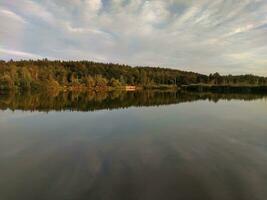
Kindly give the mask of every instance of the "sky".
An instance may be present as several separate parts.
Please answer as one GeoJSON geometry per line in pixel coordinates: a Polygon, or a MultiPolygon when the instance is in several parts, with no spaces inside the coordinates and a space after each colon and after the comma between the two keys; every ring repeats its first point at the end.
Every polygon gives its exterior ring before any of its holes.
{"type": "Polygon", "coordinates": [[[0,0],[0,60],[39,59],[44,58],[66,60],[90,60],[100,62],[109,62],[127,64],[134,66],[151,66],[168,67],[190,71],[194,71],[207,74],[217,72],[224,74],[253,74],[267,76],[267,0],[139,0],[0,0]]]}

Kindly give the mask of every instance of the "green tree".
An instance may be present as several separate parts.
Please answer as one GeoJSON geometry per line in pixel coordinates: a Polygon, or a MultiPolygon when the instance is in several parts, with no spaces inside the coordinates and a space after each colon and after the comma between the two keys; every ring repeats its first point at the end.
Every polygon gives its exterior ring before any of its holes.
{"type": "Polygon", "coordinates": [[[118,88],[122,86],[121,82],[119,80],[112,78],[110,81],[110,86],[116,88],[118,88]]]}

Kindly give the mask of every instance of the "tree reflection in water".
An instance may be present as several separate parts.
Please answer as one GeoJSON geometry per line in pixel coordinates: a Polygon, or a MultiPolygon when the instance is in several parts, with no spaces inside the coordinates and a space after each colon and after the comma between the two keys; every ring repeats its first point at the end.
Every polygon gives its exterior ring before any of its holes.
{"type": "Polygon", "coordinates": [[[55,91],[47,92],[33,92],[29,91],[23,92],[11,92],[0,95],[0,109],[4,110],[6,109],[32,111],[62,111],[66,110],[75,111],[92,111],[106,109],[112,109],[146,106],[156,106],[174,104],[203,100],[207,100],[217,102],[220,100],[243,100],[248,101],[258,99],[266,98],[265,94],[229,94],[217,93],[219,94],[211,93],[194,93],[170,91],[149,90],[130,92],[123,91],[117,90],[119,91],[107,92],[95,92],[91,91],[85,92],[59,92],[55,91]]]}

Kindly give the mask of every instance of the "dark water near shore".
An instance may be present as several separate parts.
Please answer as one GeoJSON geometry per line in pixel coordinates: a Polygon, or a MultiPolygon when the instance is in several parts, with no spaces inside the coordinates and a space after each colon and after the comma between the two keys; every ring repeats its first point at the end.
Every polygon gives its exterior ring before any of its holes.
{"type": "Polygon", "coordinates": [[[127,93],[123,92],[103,93],[32,93],[0,95],[0,200],[88,200],[160,200],[164,199],[203,200],[267,200],[267,99],[266,95],[243,94],[178,93],[155,91],[144,91],[127,93]]]}

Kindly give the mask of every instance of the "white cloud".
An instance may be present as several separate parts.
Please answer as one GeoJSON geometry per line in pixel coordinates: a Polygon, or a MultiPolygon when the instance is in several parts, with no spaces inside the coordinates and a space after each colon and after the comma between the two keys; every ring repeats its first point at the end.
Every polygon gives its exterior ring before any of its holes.
{"type": "MultiPolygon", "coordinates": [[[[91,59],[124,63],[134,65],[149,65],[175,67],[207,73],[218,71],[222,73],[233,73],[237,72],[262,74],[266,68],[267,36],[267,2],[263,0],[200,0],[196,1],[190,0],[97,0],[39,0],[15,0],[10,3],[4,2],[0,10],[0,14],[11,20],[18,22],[22,20],[28,21],[23,26],[24,33],[22,35],[15,23],[1,22],[5,30],[0,30],[1,42],[14,51],[21,52],[17,49],[23,49],[34,54],[48,55],[60,59],[91,59]],[[244,52],[247,48],[250,52],[244,52]]],[[[16,57],[29,55],[17,53],[16,57]]],[[[2,51],[1,58],[7,53],[2,51]]]]}
{"type": "Polygon", "coordinates": [[[78,27],[72,27],[68,22],[66,25],[66,29],[70,32],[76,34],[92,34],[101,36],[108,39],[112,38],[110,36],[110,35],[100,30],[90,28],[82,27],[84,28],[78,27]]]}
{"type": "Polygon", "coordinates": [[[13,7],[18,10],[20,14],[26,16],[30,19],[35,20],[41,20],[48,23],[53,24],[55,20],[55,19],[52,13],[48,11],[46,7],[41,5],[35,1],[29,0],[21,0],[18,2],[14,1],[14,5],[13,7]]]}
{"type": "Polygon", "coordinates": [[[22,9],[26,9],[24,10],[29,13],[29,14],[40,18],[45,21],[50,23],[53,22],[54,18],[51,12],[47,11],[46,8],[41,6],[37,3],[33,1],[26,1],[24,5],[23,4],[22,9]]]}
{"type": "Polygon", "coordinates": [[[0,48],[0,52],[4,54],[5,54],[6,57],[10,56],[10,60],[12,57],[13,56],[23,58],[42,58],[42,56],[31,53],[21,51],[8,49],[0,48]]]}
{"type": "Polygon", "coordinates": [[[86,8],[87,6],[89,13],[90,11],[94,12],[98,12],[102,7],[102,1],[100,0],[85,0],[86,8]]]}
{"type": "Polygon", "coordinates": [[[26,20],[22,18],[22,17],[15,13],[9,10],[3,9],[0,8],[0,15],[3,15],[17,21],[22,23],[26,23],[26,20]]]}
{"type": "Polygon", "coordinates": [[[163,1],[145,1],[144,5],[143,5],[141,17],[146,21],[149,23],[160,23],[167,19],[168,18],[170,13],[169,12],[167,9],[167,6],[165,2],[163,1]]]}

